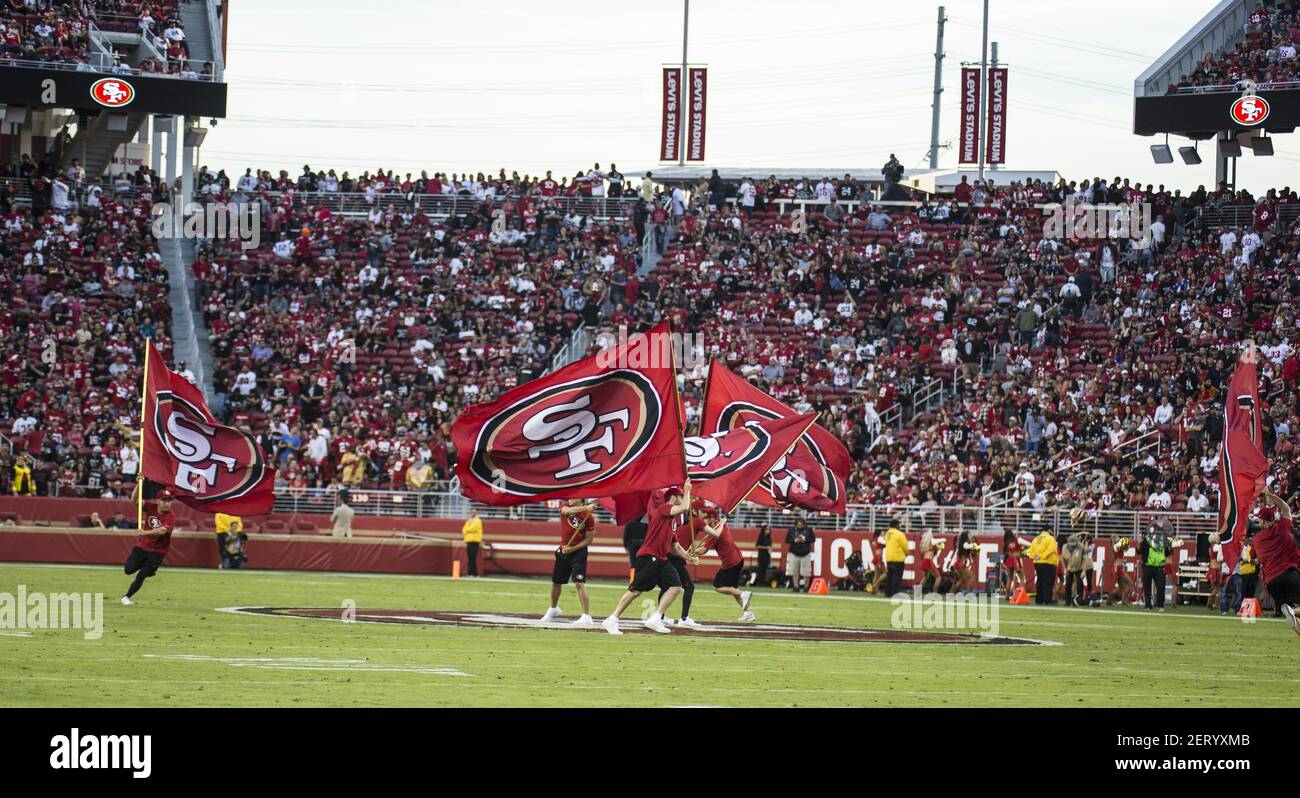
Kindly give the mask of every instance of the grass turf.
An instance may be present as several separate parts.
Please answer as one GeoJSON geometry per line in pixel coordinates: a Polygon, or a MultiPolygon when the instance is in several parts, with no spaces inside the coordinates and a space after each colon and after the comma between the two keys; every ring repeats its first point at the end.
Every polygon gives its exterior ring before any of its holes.
{"type": "MultiPolygon", "coordinates": [[[[104,635],[88,641],[81,630],[0,630],[0,706],[630,706],[1300,706],[1299,640],[1285,624],[1267,618],[1250,625],[1187,606],[1158,615],[1130,610],[1000,607],[1001,635],[1057,641],[1060,646],[1026,646],[800,642],[628,635],[545,630],[448,628],[254,616],[215,612],[219,606],[340,607],[349,599],[359,607],[541,613],[548,605],[549,581],[542,579],[451,580],[444,578],[163,568],[136,597],[140,606],[123,608],[117,601],[130,580],[115,567],[0,564],[0,592],[104,592],[104,635]]],[[[761,589],[752,602],[761,623],[890,628],[891,603],[857,594],[803,596],[761,589]]],[[[702,623],[736,620],[735,602],[699,585],[691,614],[702,623]]],[[[592,583],[593,613],[598,619],[609,611],[624,585],[592,583]]],[[[567,617],[576,616],[577,600],[570,585],[560,603],[567,617]]],[[[623,617],[638,617],[636,602],[623,617]]]]}

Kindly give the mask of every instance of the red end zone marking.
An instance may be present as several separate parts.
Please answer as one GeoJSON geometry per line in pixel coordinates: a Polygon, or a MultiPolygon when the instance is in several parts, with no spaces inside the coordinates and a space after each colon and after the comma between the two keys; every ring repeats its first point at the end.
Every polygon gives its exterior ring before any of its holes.
{"type": "MultiPolygon", "coordinates": [[[[1041,645],[1042,641],[1018,638],[921,631],[884,629],[864,629],[766,624],[708,623],[697,629],[674,627],[672,635],[696,638],[720,638],[825,642],[1041,645]]],[[[232,607],[224,610],[233,613],[344,621],[345,612],[350,622],[413,624],[489,629],[499,628],[553,630],[607,634],[599,625],[586,628],[573,627],[568,621],[542,623],[537,616],[515,613],[420,610],[265,607],[232,607]]],[[[634,619],[623,619],[620,627],[624,633],[658,635],[634,619]]]]}

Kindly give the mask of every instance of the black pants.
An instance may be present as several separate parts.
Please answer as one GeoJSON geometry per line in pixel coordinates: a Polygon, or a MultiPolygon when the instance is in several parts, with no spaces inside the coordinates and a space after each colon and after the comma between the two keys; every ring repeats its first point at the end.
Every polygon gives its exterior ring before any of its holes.
{"type": "Polygon", "coordinates": [[[1166,574],[1163,566],[1143,566],[1143,588],[1145,607],[1150,610],[1153,605],[1153,597],[1155,602],[1155,606],[1161,608],[1165,607],[1165,596],[1166,574]]]}
{"type": "Polygon", "coordinates": [[[901,583],[903,578],[904,562],[888,562],[885,590],[885,596],[892,596],[901,591],[902,587],[901,583]]]}
{"type": "Polygon", "coordinates": [[[1067,572],[1066,578],[1064,602],[1068,605],[1074,604],[1076,602],[1085,600],[1088,596],[1084,591],[1084,572],[1067,572]]]}
{"type": "Polygon", "coordinates": [[[1035,564],[1035,604],[1046,605],[1054,603],[1054,587],[1056,579],[1057,569],[1056,564],[1035,564]]]}
{"type": "Polygon", "coordinates": [[[148,552],[138,547],[134,547],[130,553],[124,565],[124,571],[126,575],[135,574],[135,578],[124,596],[130,599],[142,586],[145,580],[155,574],[163,562],[164,555],[153,552],[148,552]]]}
{"type": "Polygon", "coordinates": [[[770,551],[760,549],[757,553],[756,584],[766,584],[770,567],[771,558],[770,551]]]}
{"type": "Polygon", "coordinates": [[[468,576],[478,576],[478,556],[480,544],[476,542],[470,542],[466,544],[466,551],[468,564],[467,573],[468,576]]]}
{"type": "Polygon", "coordinates": [[[217,533],[216,537],[220,567],[226,567],[227,555],[226,548],[226,544],[228,536],[227,533],[217,533]]]}
{"type": "MultiPolygon", "coordinates": [[[[668,560],[668,567],[672,567],[677,573],[681,584],[682,592],[682,605],[681,618],[689,617],[689,612],[695,587],[689,571],[684,560],[678,557],[670,556],[668,560]]],[[[660,602],[667,589],[661,587],[659,594],[660,602]]]]}

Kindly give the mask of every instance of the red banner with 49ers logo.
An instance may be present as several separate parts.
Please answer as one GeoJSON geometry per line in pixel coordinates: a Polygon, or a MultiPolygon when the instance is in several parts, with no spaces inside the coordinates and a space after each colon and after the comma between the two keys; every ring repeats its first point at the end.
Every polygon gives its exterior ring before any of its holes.
{"type": "Polygon", "coordinates": [[[452,425],[452,436],[457,452],[456,470],[464,497],[491,505],[516,505],[560,498],[599,497],[682,484],[686,470],[670,330],[665,323],[599,354],[571,364],[551,374],[512,389],[495,401],[466,408],[452,425]]]}
{"type": "MultiPolygon", "coordinates": [[[[737,428],[684,438],[684,447],[693,496],[709,500],[725,513],[730,513],[751,494],[815,423],[816,413],[776,418],[751,419],[737,428]]],[[[646,513],[650,490],[634,493],[616,495],[600,503],[614,513],[616,523],[625,524],[646,513]]]]}
{"type": "Polygon", "coordinates": [[[250,435],[237,429],[219,424],[206,405],[200,390],[183,377],[167,368],[151,341],[146,341],[146,386],[144,396],[144,431],[141,469],[144,476],[171,489],[178,500],[195,509],[203,512],[250,516],[268,514],[273,508],[274,472],[261,449],[250,435]]]}
{"type": "MultiPolygon", "coordinates": [[[[747,497],[751,502],[772,507],[795,507],[844,514],[846,506],[845,482],[851,469],[851,457],[845,445],[819,424],[808,426],[789,453],[774,464],[770,472],[747,497]]],[[[707,434],[731,430],[755,421],[799,416],[795,411],[728,370],[716,359],[710,365],[700,430],[707,434]]]]}

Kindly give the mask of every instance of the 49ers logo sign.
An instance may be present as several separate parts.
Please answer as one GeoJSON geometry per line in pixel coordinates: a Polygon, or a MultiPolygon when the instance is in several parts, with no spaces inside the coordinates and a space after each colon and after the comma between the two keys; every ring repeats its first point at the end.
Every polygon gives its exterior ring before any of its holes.
{"type": "Polygon", "coordinates": [[[1237,123],[1244,126],[1257,126],[1266,120],[1270,112],[1270,105],[1265,98],[1255,95],[1247,95],[1239,98],[1233,103],[1230,109],[1230,117],[1237,123]]]}
{"type": "Polygon", "coordinates": [[[757,424],[747,424],[736,430],[713,433],[707,436],[689,437],[684,439],[685,452],[690,476],[693,480],[715,479],[733,473],[761,458],[768,450],[771,444],[771,436],[757,424]]]}
{"type": "Polygon", "coordinates": [[[136,91],[131,84],[119,78],[106,78],[96,81],[90,88],[91,97],[98,103],[106,107],[119,108],[128,105],[135,99],[136,91]]]}
{"type": "Polygon", "coordinates": [[[642,373],[629,369],[619,369],[555,385],[510,404],[487,419],[480,431],[469,466],[472,475],[491,485],[493,491],[520,496],[533,496],[556,491],[572,491],[616,475],[636,460],[654,438],[664,412],[656,389],[642,373]]]}
{"type": "Polygon", "coordinates": [[[201,409],[172,391],[162,390],[157,392],[156,409],[151,423],[154,432],[166,451],[177,464],[172,482],[178,489],[188,492],[192,500],[204,503],[218,502],[243,497],[260,483],[266,472],[266,464],[261,450],[250,436],[236,429],[211,424],[201,409]]]}
{"type": "MultiPolygon", "coordinates": [[[[838,501],[840,493],[839,484],[828,464],[827,458],[811,435],[805,431],[790,451],[780,458],[765,477],[758,483],[758,488],[768,492],[780,504],[787,505],[791,503],[791,496],[797,494],[820,493],[832,502],[838,501]]],[[[748,402],[736,401],[726,405],[720,414],[718,424],[722,429],[735,429],[743,426],[752,428],[754,421],[783,417],[774,411],[748,402]]]]}

